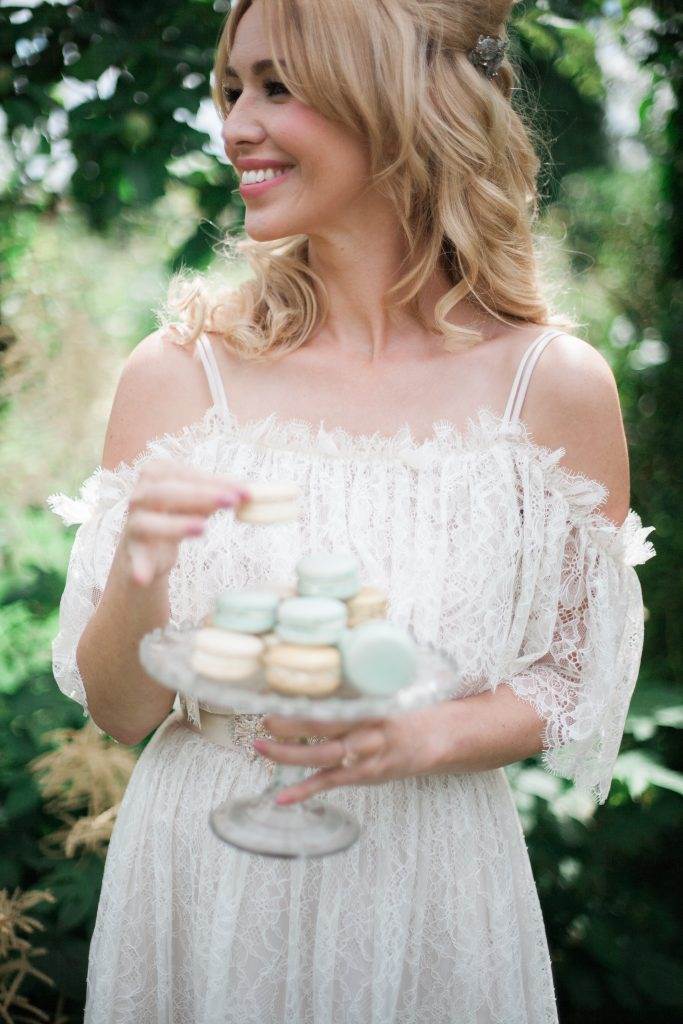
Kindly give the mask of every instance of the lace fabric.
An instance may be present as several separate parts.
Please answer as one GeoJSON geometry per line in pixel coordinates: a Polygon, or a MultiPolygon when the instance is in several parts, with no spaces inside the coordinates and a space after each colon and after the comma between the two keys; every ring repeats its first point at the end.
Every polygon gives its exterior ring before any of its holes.
{"type": "MultiPolygon", "coordinates": [[[[466,668],[460,697],[507,682],[519,697],[533,705],[545,721],[544,766],[589,791],[600,803],[606,799],[642,652],[644,613],[640,583],[633,567],[656,554],[638,514],[632,508],[619,528],[599,511],[608,494],[603,484],[561,466],[563,447],[552,451],[536,443],[523,420],[509,424],[482,407],[462,432],[447,421],[436,422],[430,438],[418,443],[406,425],[392,436],[358,435],[271,416],[239,425],[230,411],[213,404],[199,422],[151,441],[132,464],[122,462],[114,471],[99,467],[83,482],[78,499],[62,493],[49,495],[46,503],[67,525],[78,524],[60,605],[59,631],[53,642],[53,670],[59,688],[89,711],[76,659],[77,643],[103,592],[126,515],[128,501],[142,464],[150,458],[174,458],[213,473],[227,473],[244,480],[284,477],[298,481],[305,496],[299,522],[259,530],[237,521],[230,509],[213,514],[202,537],[183,541],[168,584],[172,623],[194,626],[212,609],[219,591],[264,580],[293,583],[297,558],[312,548],[350,548],[360,560],[363,582],[384,588],[389,597],[389,617],[413,630],[418,638],[437,643],[466,668]]],[[[193,724],[199,725],[197,704],[180,699],[193,724]]],[[[242,722],[237,731],[247,748],[254,723],[242,722]]]]}
{"type": "MultiPolygon", "coordinates": [[[[142,751],[125,792],[109,846],[89,960],[85,1024],[387,1024],[558,1024],[550,955],[524,836],[504,770],[426,775],[369,786],[350,786],[319,794],[358,817],[361,837],[345,854],[301,861],[247,855],[217,840],[207,824],[210,811],[224,800],[259,792],[269,779],[273,763],[252,751],[252,734],[263,731],[262,716],[235,715],[234,750],[220,746],[186,726],[200,708],[190,701],[166,718],[142,751]]],[[[387,592],[389,616],[456,659],[464,668],[460,697],[507,683],[545,718],[544,766],[605,798],[639,664],[644,612],[636,566],[655,552],[635,511],[618,528],[600,512],[606,488],[560,465],[563,451],[539,447],[522,421],[512,425],[483,408],[462,433],[443,421],[420,443],[403,427],[394,436],[361,435],[271,417],[241,425],[218,403],[197,424],[153,440],[133,463],[93,471],[75,498],[53,493],[47,503],[68,524],[77,524],[53,649],[56,684],[88,710],[75,652],[80,637],[104,589],[135,481],[146,459],[167,458],[241,479],[293,479],[304,493],[298,522],[262,528],[240,523],[229,508],[210,516],[204,535],[183,541],[168,584],[171,621],[176,626],[199,624],[225,587],[243,587],[264,579],[291,585],[299,556],[315,548],[349,548],[359,560],[362,580],[387,592]]]]}

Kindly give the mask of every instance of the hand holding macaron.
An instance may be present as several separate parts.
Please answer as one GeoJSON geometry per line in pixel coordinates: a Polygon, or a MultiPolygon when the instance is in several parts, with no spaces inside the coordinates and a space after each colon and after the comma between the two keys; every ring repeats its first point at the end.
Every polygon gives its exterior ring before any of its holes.
{"type": "Polygon", "coordinates": [[[129,502],[127,518],[121,536],[120,547],[126,557],[129,574],[134,583],[140,586],[149,586],[158,578],[169,573],[177,560],[179,546],[183,539],[197,536],[204,532],[206,521],[216,510],[228,508],[239,509],[251,496],[248,487],[229,477],[209,474],[175,459],[160,458],[143,463],[129,502]]]}

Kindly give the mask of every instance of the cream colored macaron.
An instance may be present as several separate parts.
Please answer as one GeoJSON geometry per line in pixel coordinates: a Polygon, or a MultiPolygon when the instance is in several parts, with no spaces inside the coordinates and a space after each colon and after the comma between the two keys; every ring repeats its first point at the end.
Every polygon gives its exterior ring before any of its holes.
{"type": "Polygon", "coordinates": [[[297,502],[301,492],[297,484],[287,481],[274,482],[260,481],[244,481],[244,487],[250,495],[250,500],[243,502],[235,508],[235,517],[242,522],[254,524],[269,524],[296,520],[298,513],[297,502]]]}
{"type": "Polygon", "coordinates": [[[317,697],[327,696],[338,688],[341,682],[341,657],[338,648],[331,646],[303,646],[286,643],[281,643],[267,648],[263,656],[266,680],[270,688],[284,694],[317,697]]]}
{"type": "Polygon", "coordinates": [[[261,666],[261,656],[265,646],[260,638],[249,634],[238,633],[212,627],[204,627],[198,631],[195,637],[192,655],[192,666],[195,671],[210,678],[222,681],[233,681],[252,676],[261,666]]]}
{"type": "Polygon", "coordinates": [[[365,586],[354,596],[346,600],[348,616],[348,628],[352,628],[371,619],[383,619],[387,617],[387,610],[388,606],[387,595],[377,587],[365,586]]]}

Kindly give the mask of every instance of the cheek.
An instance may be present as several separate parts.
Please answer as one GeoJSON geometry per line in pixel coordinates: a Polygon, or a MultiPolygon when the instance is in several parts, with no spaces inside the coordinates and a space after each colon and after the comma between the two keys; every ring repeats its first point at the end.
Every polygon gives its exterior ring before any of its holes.
{"type": "Polygon", "coordinates": [[[365,147],[344,128],[327,120],[314,110],[302,104],[294,103],[288,105],[287,116],[282,123],[279,141],[283,150],[295,158],[301,166],[301,172],[304,177],[323,189],[328,183],[332,192],[348,194],[353,191],[366,180],[369,173],[369,162],[365,147]]]}

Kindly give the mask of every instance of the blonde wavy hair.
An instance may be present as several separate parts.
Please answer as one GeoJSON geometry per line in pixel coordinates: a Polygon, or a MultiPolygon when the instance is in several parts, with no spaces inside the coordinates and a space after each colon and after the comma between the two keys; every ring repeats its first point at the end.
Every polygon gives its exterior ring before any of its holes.
{"type": "MultiPolygon", "coordinates": [[[[512,0],[333,0],[264,0],[264,20],[276,70],[292,96],[367,139],[371,164],[370,186],[393,203],[411,261],[384,299],[389,311],[405,308],[425,330],[442,334],[448,351],[468,348],[481,340],[481,333],[448,323],[446,314],[466,296],[503,323],[533,323],[573,330],[573,321],[550,313],[540,281],[542,236],[533,232],[539,205],[537,182],[540,165],[532,140],[533,132],[510,102],[520,83],[508,58],[490,80],[467,57],[481,33],[505,38],[512,0]],[[436,305],[432,322],[427,322],[419,309],[418,295],[440,262],[452,285],[436,305]],[[281,51],[287,68],[276,57],[281,51]]],[[[213,248],[229,263],[245,259],[254,275],[236,286],[213,272],[207,275],[183,269],[171,277],[165,306],[158,312],[161,324],[181,320],[180,344],[191,344],[203,330],[219,333],[234,352],[247,360],[279,357],[300,347],[324,322],[329,307],[324,285],[308,264],[308,235],[296,235],[269,241],[226,237],[213,248]]],[[[221,119],[228,115],[225,75],[238,24],[253,0],[237,0],[227,17],[216,51],[212,97],[221,119]]]]}

